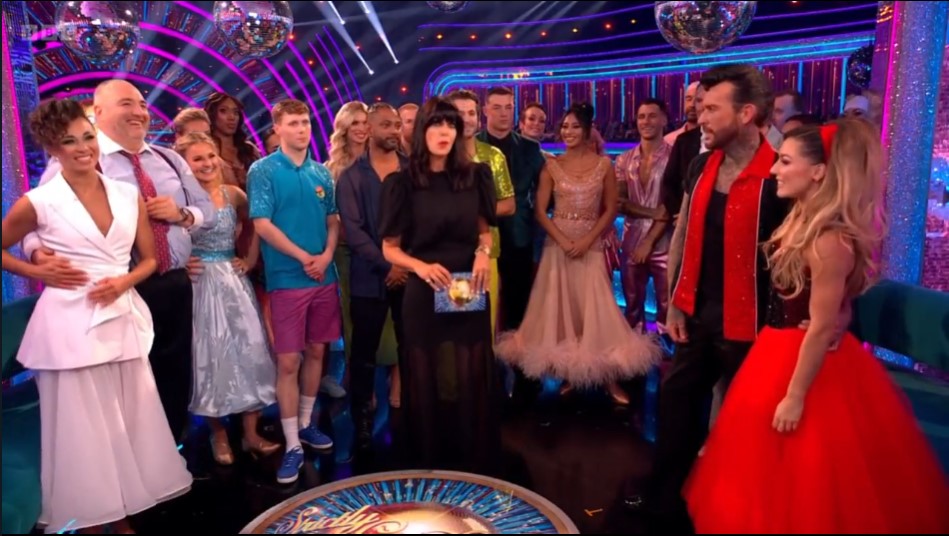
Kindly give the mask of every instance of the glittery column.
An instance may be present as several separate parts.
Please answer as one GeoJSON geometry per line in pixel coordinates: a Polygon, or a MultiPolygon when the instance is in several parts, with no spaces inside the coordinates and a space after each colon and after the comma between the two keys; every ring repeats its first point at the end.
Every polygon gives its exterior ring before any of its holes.
{"type": "Polygon", "coordinates": [[[939,81],[946,36],[946,26],[949,19],[949,3],[897,1],[894,5],[888,44],[891,60],[885,87],[883,118],[883,143],[887,161],[885,174],[887,186],[886,199],[890,228],[883,252],[884,276],[889,279],[912,284],[920,284],[923,264],[923,250],[939,81]]]}
{"type": "MultiPolygon", "coordinates": [[[[29,48],[29,27],[26,23],[25,6],[23,2],[4,2],[2,9],[2,116],[2,164],[2,212],[4,216],[9,208],[30,186],[27,148],[24,143],[22,119],[24,100],[28,104],[31,99],[34,107],[36,100],[36,83],[30,51],[28,58],[14,57],[25,42],[29,48]],[[21,94],[32,90],[32,95],[21,94]]],[[[2,272],[2,302],[5,303],[31,294],[35,289],[35,285],[27,280],[2,272]]],[[[32,161],[36,159],[36,151],[30,151],[33,155],[32,161]]],[[[43,160],[41,151],[38,159],[43,160]]]]}

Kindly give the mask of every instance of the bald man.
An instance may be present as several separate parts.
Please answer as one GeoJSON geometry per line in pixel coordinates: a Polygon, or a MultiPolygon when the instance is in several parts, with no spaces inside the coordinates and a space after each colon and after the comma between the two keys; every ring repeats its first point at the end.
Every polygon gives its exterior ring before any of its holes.
{"type": "MultiPolygon", "coordinates": [[[[135,185],[143,195],[154,233],[159,270],[136,288],[150,309],[155,327],[155,339],[149,356],[157,386],[173,436],[180,438],[186,427],[191,384],[192,298],[191,282],[185,268],[191,254],[191,232],[212,225],[216,211],[208,195],[197,182],[185,160],[173,151],[145,143],[150,121],[147,103],[139,90],[127,81],[114,79],[102,83],[95,89],[93,107],[97,129],[101,173],[107,178],[135,185]]],[[[43,246],[34,233],[23,240],[23,250],[37,265],[49,262],[68,263],[43,246]]],[[[61,169],[59,162],[52,158],[39,184],[52,179],[61,169]]]]}
{"type": "Polygon", "coordinates": [[[698,115],[695,106],[695,100],[696,92],[699,85],[697,81],[691,83],[687,86],[684,100],[684,104],[686,115],[686,122],[683,126],[676,130],[667,134],[664,138],[665,144],[673,145],[678,136],[686,132],[696,129],[698,126],[698,115]]]}
{"type": "Polygon", "coordinates": [[[402,125],[401,130],[401,151],[408,155],[411,151],[412,143],[411,143],[414,130],[415,119],[419,109],[418,105],[414,103],[407,103],[398,108],[398,114],[402,125]]]}

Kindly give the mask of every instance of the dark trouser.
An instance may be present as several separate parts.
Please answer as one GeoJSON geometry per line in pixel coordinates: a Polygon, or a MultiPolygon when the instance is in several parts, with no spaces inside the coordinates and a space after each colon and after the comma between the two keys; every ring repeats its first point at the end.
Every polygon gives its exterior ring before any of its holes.
{"type": "Polygon", "coordinates": [[[175,269],[160,275],[155,274],[137,286],[137,290],[150,309],[154,324],[155,338],[149,357],[157,388],[173,436],[177,441],[186,429],[192,382],[193,293],[190,279],[185,269],[175,269]]]}
{"type": "MultiPolygon", "coordinates": [[[[500,278],[500,300],[499,331],[517,330],[524,318],[530,297],[534,276],[534,243],[522,248],[515,247],[502,240],[501,254],[498,260],[498,270],[500,278]]],[[[520,369],[513,367],[514,378],[513,393],[519,403],[531,404],[541,389],[540,383],[526,377],[520,369]]]]}
{"type": "Polygon", "coordinates": [[[500,277],[501,311],[501,321],[502,331],[513,330],[517,329],[523,320],[528,304],[532,287],[534,266],[533,259],[533,245],[521,248],[506,245],[502,242],[501,253],[498,263],[498,268],[500,277]]]}
{"type": "Polygon", "coordinates": [[[714,385],[724,377],[728,382],[734,377],[750,348],[752,343],[724,340],[721,304],[708,304],[687,321],[688,343],[677,344],[672,366],[662,382],[659,395],[658,423],[655,464],[649,486],[649,500],[658,515],[672,522],[684,523],[688,518],[681,492],[695,459],[707,436],[709,425],[709,403],[714,385]]]}
{"type": "Polygon", "coordinates": [[[391,310],[398,349],[400,363],[403,354],[402,304],[404,291],[400,289],[396,291],[390,290],[384,299],[351,296],[350,314],[352,325],[352,351],[350,386],[353,406],[357,411],[367,409],[371,403],[375,375],[376,357],[388,314],[391,310]]]}

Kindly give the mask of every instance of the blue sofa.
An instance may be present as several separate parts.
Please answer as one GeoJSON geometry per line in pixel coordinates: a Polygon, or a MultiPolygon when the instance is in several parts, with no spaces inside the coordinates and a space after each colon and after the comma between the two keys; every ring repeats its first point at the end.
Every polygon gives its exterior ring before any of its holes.
{"type": "Polygon", "coordinates": [[[25,372],[16,360],[17,350],[38,297],[34,296],[2,306],[2,376],[4,383],[2,398],[2,420],[5,431],[2,435],[2,520],[0,531],[4,534],[29,534],[39,518],[41,505],[40,476],[40,418],[36,386],[32,380],[8,386],[7,382],[25,372]]]}
{"type": "Polygon", "coordinates": [[[854,318],[851,330],[858,338],[874,346],[911,358],[916,363],[914,368],[888,364],[892,378],[907,394],[919,423],[936,450],[945,470],[949,473],[949,293],[935,291],[916,286],[885,280],[873,287],[855,302],[854,318]],[[921,374],[917,369],[921,367],[929,368],[929,374],[921,374]]]}

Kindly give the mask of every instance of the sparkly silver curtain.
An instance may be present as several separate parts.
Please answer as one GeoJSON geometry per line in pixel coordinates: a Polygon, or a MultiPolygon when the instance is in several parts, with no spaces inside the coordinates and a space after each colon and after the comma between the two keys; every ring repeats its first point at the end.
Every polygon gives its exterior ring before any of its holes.
{"type": "MultiPolygon", "coordinates": [[[[5,218],[8,209],[20,198],[29,185],[27,165],[24,156],[22,133],[19,128],[20,124],[15,88],[13,67],[10,55],[12,33],[10,28],[5,5],[2,20],[2,92],[2,117],[0,121],[2,136],[2,206],[2,213],[5,218]]],[[[5,303],[28,295],[31,291],[29,281],[3,271],[2,276],[2,302],[5,303]]]]}

